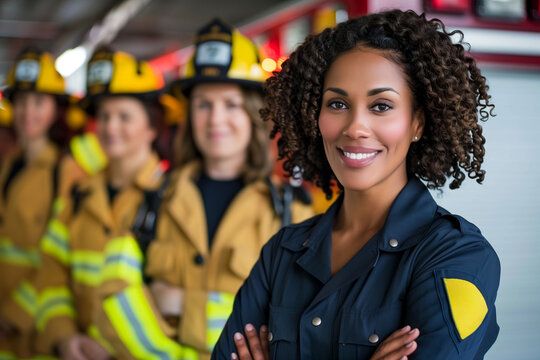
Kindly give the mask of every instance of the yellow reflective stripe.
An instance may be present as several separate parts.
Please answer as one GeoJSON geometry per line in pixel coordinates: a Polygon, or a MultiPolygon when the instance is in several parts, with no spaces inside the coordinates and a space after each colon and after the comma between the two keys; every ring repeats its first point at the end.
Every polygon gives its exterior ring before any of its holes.
{"type": "Polygon", "coordinates": [[[107,165],[107,159],[96,137],[91,133],[87,133],[82,135],[73,137],[70,143],[70,149],[75,159],[88,174],[93,175],[102,170],[107,165]]]}
{"type": "Polygon", "coordinates": [[[16,360],[16,358],[14,354],[10,352],[8,352],[4,350],[0,350],[0,360],[16,360]]]}
{"type": "Polygon", "coordinates": [[[0,261],[11,264],[21,266],[36,267],[39,265],[40,261],[39,253],[37,249],[26,249],[20,248],[14,245],[9,239],[5,238],[0,238],[0,261]]]}
{"type": "Polygon", "coordinates": [[[41,242],[41,248],[44,253],[46,253],[59,261],[66,266],[69,262],[69,232],[67,228],[63,223],[56,219],[52,219],[49,223],[41,242]]]}
{"type": "Polygon", "coordinates": [[[13,294],[13,298],[16,303],[27,312],[30,316],[34,317],[36,312],[37,304],[37,296],[35,288],[31,284],[25,280],[16,288],[13,294]]]}
{"type": "Polygon", "coordinates": [[[480,290],[472,283],[463,279],[453,278],[443,278],[449,301],[451,311],[454,323],[460,335],[461,339],[465,339],[475,331],[482,323],[488,311],[486,302],[480,290]]]}
{"type": "Polygon", "coordinates": [[[99,330],[96,325],[90,325],[87,330],[87,334],[97,341],[100,344],[107,350],[110,355],[116,355],[116,353],[113,348],[111,344],[102,336],[99,330]]]}
{"type": "Polygon", "coordinates": [[[182,352],[180,358],[180,360],[199,360],[199,354],[197,350],[193,348],[183,345],[182,346],[182,352]]]}
{"type": "Polygon", "coordinates": [[[68,289],[68,287],[62,287],[46,288],[38,297],[38,305],[36,315],[36,326],[39,331],[43,331],[50,319],[59,316],[67,316],[73,318],[75,317],[75,312],[72,295],[68,289]]]}
{"type": "Polygon", "coordinates": [[[146,298],[141,286],[133,285],[128,287],[123,291],[104,300],[103,305],[104,310],[123,343],[134,357],[140,359],[176,359],[180,358],[182,349],[180,345],[164,335],[146,298]]]}
{"type": "Polygon", "coordinates": [[[105,251],[105,262],[102,281],[121,279],[131,284],[142,284],[142,265],[143,257],[136,240],[131,237],[121,237],[111,240],[107,245],[105,251]]]}
{"type": "Polygon", "coordinates": [[[83,284],[90,286],[97,286],[101,283],[102,268],[104,260],[104,254],[101,252],[85,250],[79,250],[71,252],[71,264],[72,274],[74,281],[83,284]]]}
{"type": "Polygon", "coordinates": [[[206,308],[207,321],[206,342],[208,351],[212,351],[217,342],[226,322],[232,311],[235,295],[233,294],[222,292],[209,292],[206,308]]]}
{"type": "Polygon", "coordinates": [[[65,203],[63,199],[64,198],[58,197],[54,200],[52,207],[52,212],[51,217],[53,217],[53,218],[57,216],[61,213],[65,206],[65,203]]]}

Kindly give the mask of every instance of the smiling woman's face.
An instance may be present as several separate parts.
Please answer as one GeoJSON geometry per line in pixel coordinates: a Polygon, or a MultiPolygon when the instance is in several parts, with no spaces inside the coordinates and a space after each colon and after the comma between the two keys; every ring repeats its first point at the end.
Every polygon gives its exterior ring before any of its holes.
{"type": "Polygon", "coordinates": [[[57,109],[56,101],[53,95],[31,91],[16,93],[13,100],[14,118],[14,126],[18,136],[30,141],[46,136],[56,117],[57,109]]]}
{"type": "Polygon", "coordinates": [[[344,188],[356,191],[365,191],[375,187],[404,186],[407,181],[406,158],[410,145],[415,136],[421,137],[422,125],[421,112],[413,113],[413,96],[401,67],[383,56],[379,50],[363,47],[358,47],[339,56],[331,65],[325,77],[319,122],[319,126],[327,159],[337,178],[344,188]]]}
{"type": "Polygon", "coordinates": [[[151,149],[152,143],[157,135],[156,130],[152,127],[143,103],[134,97],[126,96],[111,96],[102,98],[99,102],[96,115],[97,123],[97,134],[101,144],[105,152],[110,159],[121,159],[129,157],[141,151],[147,151],[151,149]]]}
{"type": "Polygon", "coordinates": [[[233,84],[208,83],[195,86],[191,95],[191,112],[193,135],[196,144],[206,161],[211,163],[226,160],[235,160],[241,162],[245,161],[247,157],[247,150],[251,137],[252,127],[250,118],[244,107],[244,98],[240,86],[233,84]]]}

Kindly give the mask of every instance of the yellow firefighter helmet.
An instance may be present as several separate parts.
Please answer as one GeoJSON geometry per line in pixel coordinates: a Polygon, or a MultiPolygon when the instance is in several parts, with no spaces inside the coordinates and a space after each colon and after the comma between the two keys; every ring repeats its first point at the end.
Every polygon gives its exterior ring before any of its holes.
{"type": "Polygon", "coordinates": [[[247,87],[260,88],[265,79],[265,74],[261,66],[261,60],[259,51],[255,45],[238,31],[219,19],[214,19],[208,24],[201,28],[195,38],[195,52],[185,67],[183,76],[172,84],[172,88],[179,87],[184,94],[188,94],[192,87],[197,84],[206,82],[235,83],[247,87]]]}
{"type": "Polygon", "coordinates": [[[55,69],[53,56],[49,53],[41,51],[35,48],[27,48],[20,53],[14,65],[8,74],[7,79],[7,88],[2,92],[6,97],[11,100],[15,92],[22,91],[33,91],[45,93],[57,96],[61,98],[67,98],[64,77],[55,69]]]}

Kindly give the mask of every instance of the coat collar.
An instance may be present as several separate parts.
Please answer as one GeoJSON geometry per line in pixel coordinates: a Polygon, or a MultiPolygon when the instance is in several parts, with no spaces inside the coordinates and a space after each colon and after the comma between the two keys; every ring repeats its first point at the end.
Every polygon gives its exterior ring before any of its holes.
{"type": "Polygon", "coordinates": [[[58,147],[51,142],[48,142],[44,149],[36,159],[35,164],[39,166],[50,166],[58,161],[59,153],[58,147]]]}
{"type": "Polygon", "coordinates": [[[205,215],[202,198],[195,182],[197,177],[201,170],[202,166],[200,162],[196,161],[186,164],[173,175],[173,180],[169,189],[170,193],[167,194],[165,209],[170,215],[173,220],[181,229],[201,254],[205,255],[208,253],[207,236],[207,231],[205,219],[205,215]]]}
{"type": "MultiPolygon", "coordinates": [[[[205,210],[200,192],[196,184],[197,179],[203,169],[200,161],[194,161],[183,166],[174,177],[177,181],[172,181],[170,198],[167,202],[166,209],[174,221],[184,233],[186,237],[201,254],[205,255],[209,253],[205,210]]],[[[239,228],[245,223],[251,222],[254,217],[260,216],[260,202],[262,198],[270,199],[268,186],[261,180],[246,185],[235,197],[227,209],[214,236],[213,247],[217,248],[239,228]]]]}
{"type": "MultiPolygon", "coordinates": [[[[113,228],[115,223],[112,210],[113,210],[108,198],[107,187],[107,180],[104,172],[101,172],[88,179],[85,183],[80,186],[80,192],[90,194],[85,203],[84,207],[105,225],[109,228],[113,228]]],[[[118,197],[127,191],[132,191],[138,193],[145,191],[154,190],[158,188],[162,180],[163,171],[159,164],[159,157],[153,152],[150,157],[137,173],[134,180],[133,184],[122,190],[117,196],[118,197]]],[[[132,205],[138,206],[136,203],[132,205]]]]}
{"type": "MultiPolygon", "coordinates": [[[[434,218],[437,206],[431,195],[423,183],[415,177],[411,177],[406,185],[395,199],[383,227],[366,245],[373,258],[370,262],[372,267],[376,263],[378,251],[395,252],[402,251],[415,245],[421,241],[434,218]]],[[[306,252],[298,258],[298,264],[322,282],[326,282],[330,277],[329,271],[330,267],[330,247],[333,222],[343,202],[343,194],[341,194],[325,213],[315,220],[308,231],[306,237],[300,238],[294,236],[290,237],[282,243],[283,247],[295,252],[304,251],[306,252]]]]}
{"type": "Polygon", "coordinates": [[[395,252],[402,251],[419,243],[423,238],[425,233],[429,228],[434,218],[438,206],[424,184],[413,175],[409,180],[407,184],[398,195],[392,206],[384,226],[381,232],[379,247],[382,251],[395,252]]]}
{"type": "MultiPolygon", "coordinates": [[[[43,149],[31,164],[26,164],[26,166],[52,167],[58,160],[60,153],[58,148],[52,141],[48,141],[43,149]]],[[[21,147],[17,145],[17,147],[11,154],[11,158],[15,159],[24,158],[24,153],[21,147]]]]}

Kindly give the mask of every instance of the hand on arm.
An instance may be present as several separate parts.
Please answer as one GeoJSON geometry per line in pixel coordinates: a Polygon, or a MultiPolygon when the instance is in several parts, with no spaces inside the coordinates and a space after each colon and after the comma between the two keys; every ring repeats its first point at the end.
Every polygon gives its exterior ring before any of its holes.
{"type": "Polygon", "coordinates": [[[406,360],[408,355],[412,354],[416,350],[417,346],[415,339],[417,339],[420,333],[418,329],[413,329],[408,325],[403,328],[398,330],[393,333],[380,344],[370,360],[406,360]]]}
{"type": "MultiPolygon", "coordinates": [[[[247,339],[247,343],[244,336],[238,332],[234,334],[234,342],[237,349],[237,353],[231,353],[231,360],[268,360],[270,357],[268,337],[268,328],[264,325],[260,327],[259,335],[252,324],[247,324],[244,329],[247,339]]],[[[415,340],[419,335],[419,330],[407,326],[394,332],[380,344],[370,360],[407,360],[409,355],[413,353],[417,348],[417,344],[415,340]]]]}
{"type": "Polygon", "coordinates": [[[178,287],[170,285],[162,281],[154,281],[150,286],[150,290],[157,306],[160,312],[164,316],[181,316],[183,308],[184,302],[184,290],[178,287]]]}
{"type": "Polygon", "coordinates": [[[262,325],[258,335],[255,328],[251,324],[247,324],[244,328],[247,338],[247,342],[242,334],[238,332],[234,334],[234,340],[238,354],[233,352],[231,355],[231,359],[236,360],[268,360],[270,357],[268,335],[268,330],[266,325],[262,325]]]}
{"type": "Polygon", "coordinates": [[[87,335],[81,334],[77,334],[61,341],[58,346],[59,357],[63,360],[106,360],[111,359],[111,355],[96,341],[87,335]]]}

